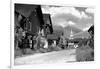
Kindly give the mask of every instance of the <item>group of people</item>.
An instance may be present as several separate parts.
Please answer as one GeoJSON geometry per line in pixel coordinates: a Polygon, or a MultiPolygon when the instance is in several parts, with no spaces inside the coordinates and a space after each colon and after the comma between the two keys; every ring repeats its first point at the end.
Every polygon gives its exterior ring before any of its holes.
{"type": "MultiPolygon", "coordinates": [[[[63,34],[56,40],[52,40],[52,41],[50,44],[49,41],[46,37],[41,34],[43,33],[38,33],[34,35],[31,34],[24,30],[20,27],[16,29],[14,30],[16,30],[15,33],[15,49],[19,49],[26,50],[24,49],[29,48],[33,50],[37,50],[41,48],[44,49],[48,49],[50,47],[57,47],[57,46],[61,48],[61,49],[65,49],[68,48],[68,41],[67,43],[65,36],[64,38],[63,34]]],[[[93,43],[93,41],[91,40],[88,40],[88,42],[87,40],[85,44],[90,44],[90,41],[93,43]]],[[[84,39],[81,43],[81,40],[79,43],[83,44],[85,42],[84,39]]],[[[79,46],[74,46],[77,47],[79,46]]],[[[91,44],[90,46],[92,46],[91,44]]]]}
{"type": "Polygon", "coordinates": [[[62,44],[62,48],[67,46],[65,46],[66,44],[66,43],[63,37],[60,37],[59,41],[55,40],[51,40],[53,41],[49,44],[49,40],[44,36],[43,37],[41,33],[40,33],[33,35],[29,33],[21,28],[19,28],[17,33],[15,33],[15,49],[20,49],[24,50],[28,48],[35,51],[35,50],[39,50],[40,48],[45,49],[47,49],[51,47],[57,47],[57,44],[60,48],[59,44],[61,43],[62,44]],[[57,43],[58,42],[60,43],[57,43]]]}
{"type": "Polygon", "coordinates": [[[21,49],[29,48],[33,50],[39,49],[41,47],[43,48],[47,48],[48,47],[48,43],[46,38],[42,36],[40,35],[42,34],[34,35],[34,36],[24,31],[21,31],[21,35],[19,34],[20,32],[19,30],[19,33],[16,34],[15,39],[15,48],[18,49],[20,48],[21,49]]]}
{"type": "Polygon", "coordinates": [[[17,34],[16,32],[15,41],[15,48],[18,49],[24,49],[29,48],[33,50],[37,50],[41,48],[46,49],[48,49],[50,46],[55,47],[57,46],[61,48],[61,49],[65,49],[68,48],[68,42],[66,40],[63,36],[64,35],[60,36],[60,38],[56,40],[52,40],[52,41],[50,44],[49,41],[44,35],[43,37],[41,33],[40,33],[36,35],[32,35],[25,31],[21,28],[19,28],[17,34]]]}

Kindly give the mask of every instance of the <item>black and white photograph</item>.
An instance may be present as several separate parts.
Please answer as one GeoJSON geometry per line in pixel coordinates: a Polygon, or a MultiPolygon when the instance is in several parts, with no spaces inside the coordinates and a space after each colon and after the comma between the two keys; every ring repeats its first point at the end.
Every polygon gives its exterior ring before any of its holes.
{"type": "Polygon", "coordinates": [[[22,65],[41,64],[50,64],[61,63],[86,62],[90,62],[95,60],[94,57],[95,57],[94,54],[94,8],[92,7],[69,6],[51,5],[33,4],[14,3],[14,42],[14,65],[22,65]]]}

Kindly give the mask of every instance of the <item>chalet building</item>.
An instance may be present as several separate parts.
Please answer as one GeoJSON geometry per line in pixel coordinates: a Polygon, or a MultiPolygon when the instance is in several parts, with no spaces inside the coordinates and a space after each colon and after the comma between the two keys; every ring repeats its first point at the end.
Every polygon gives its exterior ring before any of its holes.
{"type": "Polygon", "coordinates": [[[53,28],[51,19],[50,14],[43,14],[44,25],[44,29],[45,35],[50,34],[54,33],[53,32],[53,28]]]}
{"type": "Polygon", "coordinates": [[[94,25],[92,25],[89,29],[88,31],[91,36],[90,37],[89,45],[93,50],[94,48],[94,25]]]}
{"type": "Polygon", "coordinates": [[[35,34],[39,32],[39,30],[41,30],[42,29],[44,24],[42,10],[41,12],[41,7],[39,6],[37,6],[31,13],[29,17],[30,24],[27,25],[31,25],[30,26],[29,30],[30,29],[29,31],[33,34],[35,34]]]}
{"type": "Polygon", "coordinates": [[[15,26],[20,27],[23,29],[25,29],[25,25],[27,21],[27,18],[19,12],[17,11],[15,11],[15,26]]]}
{"type": "MultiPolygon", "coordinates": [[[[22,28],[32,35],[37,35],[35,34],[41,33],[45,35],[50,34],[54,33],[53,32],[52,24],[50,14],[42,14],[41,6],[39,5],[32,5],[24,4],[26,5],[22,4],[15,4],[15,14],[17,14],[17,18],[20,14],[21,18],[21,19],[19,23],[22,28]]],[[[18,23],[17,21],[16,25],[18,23]]]]}
{"type": "Polygon", "coordinates": [[[89,29],[88,31],[91,36],[91,38],[94,38],[94,25],[92,25],[89,29]]]}
{"type": "Polygon", "coordinates": [[[38,33],[38,31],[43,24],[44,23],[42,17],[43,19],[42,14],[42,13],[40,5],[32,5],[24,4],[26,5],[22,4],[15,4],[15,15],[16,13],[18,17],[20,14],[21,18],[20,16],[21,19],[19,23],[21,27],[29,33],[31,34],[35,34],[37,31],[38,33]]]}
{"type": "MultiPolygon", "coordinates": [[[[25,4],[15,4],[15,10],[14,15],[15,13],[15,20],[14,18],[15,24],[13,25],[15,25],[14,29],[15,35],[14,34],[15,38],[15,46],[17,50],[17,47],[21,46],[22,49],[22,47],[25,48],[25,46],[29,46],[31,43],[31,46],[34,46],[34,42],[36,39],[32,42],[32,37],[29,41],[28,38],[29,36],[27,35],[31,35],[31,37],[37,36],[38,34],[42,34],[42,35],[51,29],[49,28],[52,28],[51,25],[52,27],[51,22],[50,15],[48,14],[44,14],[44,18],[42,13],[41,6],[39,5],[33,5],[29,4],[31,5],[25,4]],[[26,38],[23,38],[23,34],[24,32],[26,36],[24,37],[26,38]],[[19,39],[23,41],[21,43],[19,40],[19,39]],[[49,29],[47,31],[47,29],[48,27],[49,29]],[[17,31],[18,28],[18,33],[17,31]],[[46,30],[44,30],[45,28],[46,30]]],[[[51,31],[48,33],[53,33],[51,31]]],[[[44,34],[46,35],[48,34],[44,34]]]]}

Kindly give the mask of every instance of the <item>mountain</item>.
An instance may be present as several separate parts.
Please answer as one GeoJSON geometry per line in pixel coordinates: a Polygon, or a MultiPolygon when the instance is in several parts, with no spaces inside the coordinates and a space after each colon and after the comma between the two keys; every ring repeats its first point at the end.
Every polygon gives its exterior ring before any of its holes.
{"type": "Polygon", "coordinates": [[[78,33],[73,36],[73,38],[87,38],[91,35],[87,32],[89,31],[83,31],[79,33],[78,33]]]}
{"type": "Polygon", "coordinates": [[[80,32],[82,32],[82,30],[74,26],[66,26],[64,29],[64,35],[67,39],[68,38],[72,35],[76,34],[80,32]]]}
{"type": "Polygon", "coordinates": [[[53,26],[53,33],[59,36],[62,35],[63,31],[64,33],[64,28],[61,26],[53,26]]]}
{"type": "Polygon", "coordinates": [[[72,38],[87,38],[91,35],[88,33],[88,30],[84,31],[74,26],[67,26],[64,28],[60,26],[53,26],[54,34],[55,34],[60,36],[64,31],[64,37],[66,38],[70,38],[71,36],[72,35],[73,35],[72,38]]]}
{"type": "Polygon", "coordinates": [[[61,26],[55,25],[54,24],[53,29],[55,32],[56,30],[59,31],[64,31],[64,28],[61,26]]]}

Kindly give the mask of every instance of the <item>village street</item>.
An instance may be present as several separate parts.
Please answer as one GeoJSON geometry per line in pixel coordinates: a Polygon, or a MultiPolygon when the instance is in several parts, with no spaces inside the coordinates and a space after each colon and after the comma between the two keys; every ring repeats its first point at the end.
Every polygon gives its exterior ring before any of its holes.
{"type": "Polygon", "coordinates": [[[41,64],[54,63],[64,63],[69,62],[76,61],[76,54],[75,56],[76,49],[69,49],[71,50],[66,50],[56,51],[45,53],[38,54],[25,56],[26,57],[20,57],[15,59],[15,65],[18,65],[23,64],[21,65],[26,64],[41,64]]]}

